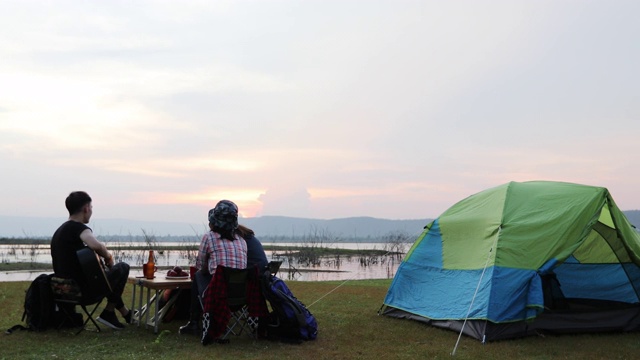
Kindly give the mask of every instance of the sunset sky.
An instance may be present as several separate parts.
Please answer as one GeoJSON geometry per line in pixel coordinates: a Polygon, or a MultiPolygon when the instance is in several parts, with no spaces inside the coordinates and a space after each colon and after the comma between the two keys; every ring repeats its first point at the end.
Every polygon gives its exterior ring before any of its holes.
{"type": "Polygon", "coordinates": [[[220,198],[237,202],[243,217],[279,215],[325,219],[361,216],[395,219],[435,218],[454,203],[474,193],[511,181],[546,180],[573,182],[607,187],[622,210],[640,209],[640,1],[426,1],[332,1],[44,1],[0,1],[0,215],[49,217],[66,215],[64,199],[72,190],[85,190],[93,197],[94,217],[163,221],[205,221],[207,212],[220,198]]]}

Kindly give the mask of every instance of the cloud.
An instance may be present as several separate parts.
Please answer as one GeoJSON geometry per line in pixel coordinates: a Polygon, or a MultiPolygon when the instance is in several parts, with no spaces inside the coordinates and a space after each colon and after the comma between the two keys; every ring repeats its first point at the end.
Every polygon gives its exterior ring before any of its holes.
{"type": "Polygon", "coordinates": [[[74,189],[86,189],[104,201],[101,216],[199,218],[222,197],[236,201],[244,215],[287,215],[326,218],[363,215],[395,218],[434,217],[453,203],[475,192],[513,180],[546,179],[603,185],[624,196],[618,203],[631,207],[640,201],[635,190],[638,119],[638,48],[633,44],[640,25],[634,18],[639,5],[621,1],[583,3],[579,8],[563,2],[387,1],[344,1],[188,2],[154,1],[84,3],[73,1],[50,3],[17,1],[5,3],[0,18],[0,84],[0,165],[3,171],[0,213],[60,211],[59,197],[74,189]]]}
{"type": "Polygon", "coordinates": [[[290,187],[284,184],[271,187],[263,193],[259,195],[258,199],[262,204],[262,210],[260,215],[286,215],[304,218],[311,215],[310,208],[311,207],[310,194],[306,189],[298,187],[290,187]]]}

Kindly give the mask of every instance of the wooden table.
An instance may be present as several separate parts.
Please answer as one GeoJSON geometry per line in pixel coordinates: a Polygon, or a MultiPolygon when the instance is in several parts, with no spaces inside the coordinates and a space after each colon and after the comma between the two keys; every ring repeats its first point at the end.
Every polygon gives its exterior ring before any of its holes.
{"type": "Polygon", "coordinates": [[[164,275],[160,275],[152,279],[148,279],[138,276],[130,276],[127,282],[133,284],[133,289],[132,304],[131,308],[133,312],[132,321],[135,321],[139,327],[142,322],[142,318],[145,317],[145,328],[151,325],[154,329],[154,333],[158,333],[158,327],[167,312],[176,300],[177,296],[171,297],[167,303],[160,309],[159,300],[165,290],[174,289],[191,289],[191,278],[181,279],[166,279],[164,275]],[[150,309],[153,305],[155,309],[153,316],[149,319],[150,309]],[[135,308],[137,293],[139,287],[138,307],[135,308]],[[146,301],[143,306],[144,289],[146,288],[146,301]],[[151,297],[151,290],[156,292],[151,297]]]}

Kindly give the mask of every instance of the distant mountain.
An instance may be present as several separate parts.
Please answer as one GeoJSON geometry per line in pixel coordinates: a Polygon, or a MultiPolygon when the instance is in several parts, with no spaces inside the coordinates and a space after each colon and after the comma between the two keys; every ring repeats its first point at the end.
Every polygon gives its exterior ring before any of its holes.
{"type": "Polygon", "coordinates": [[[337,236],[345,238],[358,238],[379,237],[399,232],[417,236],[431,220],[427,219],[409,220],[393,220],[368,217],[358,217],[334,219],[329,220],[297,218],[280,216],[266,216],[262,217],[241,219],[241,223],[253,229],[261,236],[286,236],[290,237],[319,236],[337,236]]]}
{"type": "MultiPolygon", "coordinates": [[[[280,237],[299,238],[308,237],[332,239],[340,238],[344,239],[355,238],[362,239],[383,237],[387,235],[401,233],[415,238],[432,219],[394,220],[365,217],[356,217],[325,220],[321,219],[312,219],[278,216],[265,216],[253,218],[242,218],[239,222],[253,229],[260,237],[280,237]]],[[[123,219],[97,219],[89,224],[98,236],[122,236],[136,237],[145,234],[154,236],[158,238],[167,237],[194,237],[199,241],[201,234],[208,229],[207,224],[167,222],[138,221],[123,219]]],[[[49,238],[57,228],[67,218],[48,218],[26,217],[0,216],[0,237],[31,238],[49,238]]],[[[640,210],[623,211],[633,226],[640,231],[640,210]]]]}
{"type": "Polygon", "coordinates": [[[623,211],[630,223],[635,226],[636,230],[640,231],[640,210],[629,210],[627,211],[623,211]]]}
{"type": "MultiPolygon", "coordinates": [[[[360,238],[379,237],[392,233],[403,232],[410,236],[417,236],[428,223],[430,219],[412,220],[393,220],[364,217],[345,218],[328,220],[299,218],[279,216],[266,216],[254,218],[241,218],[239,222],[252,229],[261,237],[267,236],[274,237],[290,237],[319,236],[349,238],[360,238]]],[[[138,221],[123,219],[97,219],[88,224],[98,236],[141,236],[145,234],[160,237],[170,236],[195,237],[199,240],[202,233],[208,229],[207,224],[167,222],[138,221]]],[[[48,238],[66,218],[47,218],[0,216],[0,237],[32,237],[37,238],[44,237],[48,238]]]]}
{"type": "MultiPolygon", "coordinates": [[[[96,218],[91,221],[89,225],[97,236],[109,236],[113,235],[124,236],[139,236],[145,233],[149,235],[160,236],[197,236],[199,238],[206,226],[206,224],[171,222],[139,221],[126,219],[106,219],[96,218]]],[[[0,216],[0,237],[51,237],[55,231],[68,218],[50,218],[28,217],[0,216]]]]}

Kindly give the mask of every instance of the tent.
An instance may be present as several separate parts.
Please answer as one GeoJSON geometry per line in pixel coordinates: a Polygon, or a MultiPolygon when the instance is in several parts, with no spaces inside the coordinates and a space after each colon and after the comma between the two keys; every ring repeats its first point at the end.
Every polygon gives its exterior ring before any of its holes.
{"type": "Polygon", "coordinates": [[[385,315],[422,321],[432,325],[457,331],[485,342],[542,333],[565,333],[615,331],[631,331],[640,329],[640,235],[618,208],[606,188],[559,182],[533,181],[529,182],[512,182],[483,191],[458,202],[426,226],[401,263],[389,289],[380,312],[385,315]]]}

